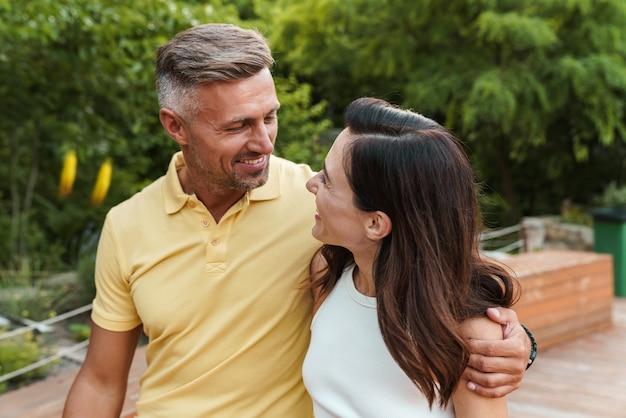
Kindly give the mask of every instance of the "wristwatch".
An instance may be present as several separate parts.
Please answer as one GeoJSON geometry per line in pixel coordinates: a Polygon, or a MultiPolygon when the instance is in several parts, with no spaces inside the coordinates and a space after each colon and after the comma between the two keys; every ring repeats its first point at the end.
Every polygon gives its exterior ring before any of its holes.
{"type": "Polygon", "coordinates": [[[535,339],[529,329],[522,324],[520,324],[525,331],[529,338],[532,346],[530,356],[528,360],[528,363],[526,367],[526,370],[532,365],[537,355],[537,344],[535,339]]]}

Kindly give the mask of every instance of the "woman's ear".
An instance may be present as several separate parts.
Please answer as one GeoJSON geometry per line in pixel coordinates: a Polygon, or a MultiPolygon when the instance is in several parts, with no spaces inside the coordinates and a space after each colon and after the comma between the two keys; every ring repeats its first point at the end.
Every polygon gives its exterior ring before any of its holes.
{"type": "Polygon", "coordinates": [[[387,214],[381,211],[376,211],[369,214],[368,218],[367,233],[368,238],[375,240],[380,240],[390,234],[392,230],[392,224],[391,220],[387,214]]]}
{"type": "Polygon", "coordinates": [[[161,108],[159,112],[159,117],[162,125],[165,130],[172,139],[180,145],[186,145],[188,144],[186,132],[186,128],[181,118],[173,111],[169,109],[165,108],[161,108]]]}

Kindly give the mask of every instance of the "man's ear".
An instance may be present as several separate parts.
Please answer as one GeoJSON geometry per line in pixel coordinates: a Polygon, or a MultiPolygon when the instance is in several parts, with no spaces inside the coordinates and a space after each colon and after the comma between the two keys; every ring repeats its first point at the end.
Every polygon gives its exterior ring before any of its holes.
{"type": "Polygon", "coordinates": [[[367,235],[369,239],[376,240],[380,240],[390,234],[392,230],[392,224],[391,220],[387,214],[381,211],[376,211],[369,214],[367,228],[367,235]]]}
{"type": "Polygon", "coordinates": [[[188,145],[187,136],[187,132],[186,127],[182,119],[173,111],[169,109],[165,108],[161,108],[159,112],[159,116],[161,123],[165,130],[172,139],[180,145],[188,145]]]}

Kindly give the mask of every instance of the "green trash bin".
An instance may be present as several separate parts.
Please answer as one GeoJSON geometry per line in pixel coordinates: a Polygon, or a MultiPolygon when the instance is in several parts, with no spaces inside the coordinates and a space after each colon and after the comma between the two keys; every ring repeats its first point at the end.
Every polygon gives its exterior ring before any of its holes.
{"type": "Polygon", "coordinates": [[[594,252],[609,254],[613,255],[614,285],[614,291],[616,296],[626,296],[626,209],[622,208],[603,208],[591,211],[594,221],[593,231],[594,237],[594,252]]]}

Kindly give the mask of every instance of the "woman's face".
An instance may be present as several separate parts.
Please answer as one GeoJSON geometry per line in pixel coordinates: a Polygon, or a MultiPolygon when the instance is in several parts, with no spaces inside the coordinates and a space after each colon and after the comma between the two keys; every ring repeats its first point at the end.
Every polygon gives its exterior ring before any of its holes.
{"type": "Polygon", "coordinates": [[[354,194],[348,182],[343,163],[346,146],[354,139],[348,129],[344,129],[336,139],[325,160],[323,169],[307,182],[307,189],[315,195],[317,211],[315,218],[315,224],[312,229],[312,235],[323,243],[341,246],[353,252],[361,246],[370,242],[365,235],[365,229],[367,213],[356,208],[354,204],[354,194]]]}

